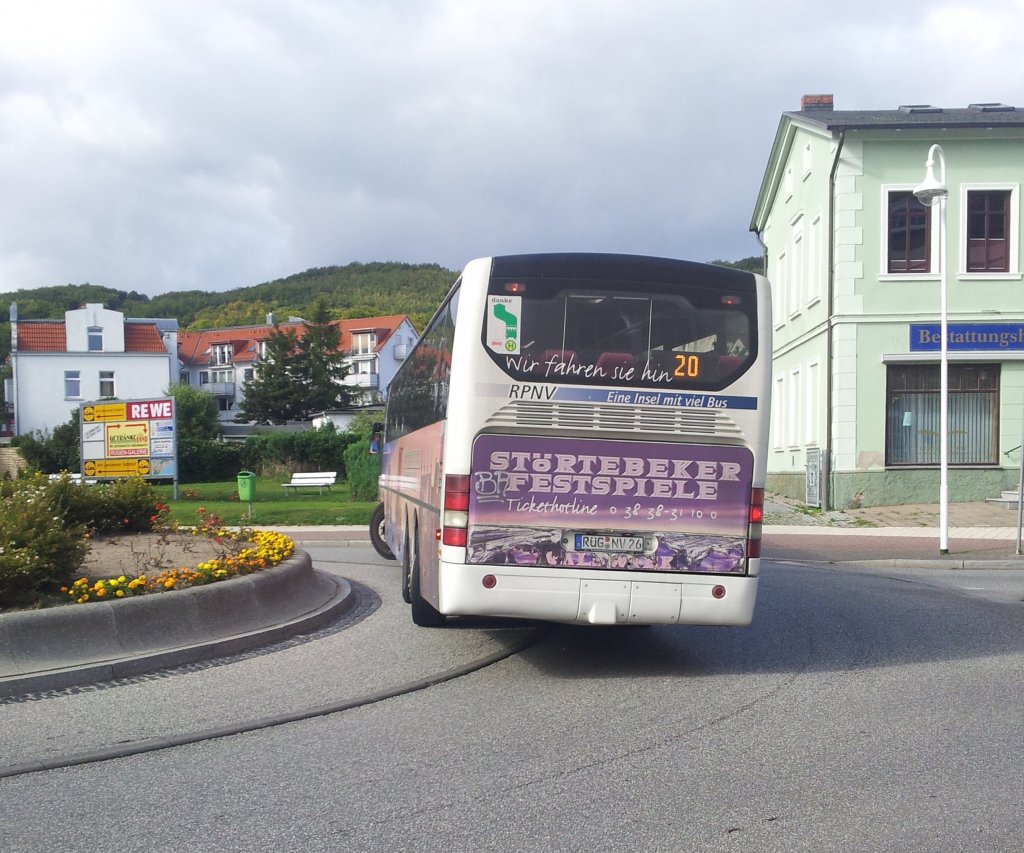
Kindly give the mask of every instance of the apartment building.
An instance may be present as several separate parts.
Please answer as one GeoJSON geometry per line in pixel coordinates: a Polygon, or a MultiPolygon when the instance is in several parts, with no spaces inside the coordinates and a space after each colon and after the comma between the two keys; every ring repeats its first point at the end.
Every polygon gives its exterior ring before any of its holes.
{"type": "Polygon", "coordinates": [[[837,110],[832,95],[807,95],[798,111],[783,113],[766,166],[750,226],[764,245],[774,304],[774,374],[768,484],[771,489],[827,508],[936,501],[939,493],[940,443],[940,362],[943,289],[947,321],[949,494],[952,501],[986,499],[1016,485],[1020,468],[1024,403],[1024,294],[1021,264],[1021,183],[1024,178],[1024,110],[991,101],[953,108],[916,104],[881,110],[837,110]],[[932,171],[941,172],[948,192],[945,208],[922,205],[913,192],[924,180],[933,145],[938,145],[932,171]]]}

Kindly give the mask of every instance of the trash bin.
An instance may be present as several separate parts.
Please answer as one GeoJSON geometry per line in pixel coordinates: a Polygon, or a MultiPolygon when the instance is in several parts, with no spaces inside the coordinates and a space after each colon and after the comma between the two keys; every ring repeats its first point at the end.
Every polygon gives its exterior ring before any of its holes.
{"type": "Polygon", "coordinates": [[[239,500],[243,502],[247,502],[251,503],[253,501],[255,486],[255,479],[256,475],[252,472],[246,471],[240,471],[237,476],[237,484],[239,500]]]}

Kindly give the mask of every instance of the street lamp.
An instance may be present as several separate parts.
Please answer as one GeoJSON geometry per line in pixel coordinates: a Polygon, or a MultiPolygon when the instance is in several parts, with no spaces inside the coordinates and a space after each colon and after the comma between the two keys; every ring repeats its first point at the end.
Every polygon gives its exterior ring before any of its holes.
{"type": "Polygon", "coordinates": [[[948,340],[946,251],[947,227],[946,204],[948,196],[946,181],[946,165],[943,150],[937,143],[930,147],[926,163],[926,175],[922,183],[914,189],[914,195],[922,204],[931,207],[938,205],[940,235],[938,258],[940,277],[940,430],[940,495],[939,546],[940,554],[945,555],[949,553],[948,542],[948,340]],[[937,179],[934,168],[937,159],[939,166],[939,175],[937,179]]]}

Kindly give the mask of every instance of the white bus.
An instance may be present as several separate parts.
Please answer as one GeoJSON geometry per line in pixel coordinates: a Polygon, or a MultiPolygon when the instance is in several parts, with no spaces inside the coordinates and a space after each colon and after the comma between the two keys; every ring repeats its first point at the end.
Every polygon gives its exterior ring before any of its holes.
{"type": "Polygon", "coordinates": [[[380,482],[384,516],[374,522],[403,570],[403,595],[418,626],[440,626],[452,615],[515,617],[583,624],[750,624],[758,583],[770,399],[771,311],[769,284],[763,277],[734,269],[670,259],[610,254],[533,254],[476,259],[467,265],[388,388],[380,482]]]}

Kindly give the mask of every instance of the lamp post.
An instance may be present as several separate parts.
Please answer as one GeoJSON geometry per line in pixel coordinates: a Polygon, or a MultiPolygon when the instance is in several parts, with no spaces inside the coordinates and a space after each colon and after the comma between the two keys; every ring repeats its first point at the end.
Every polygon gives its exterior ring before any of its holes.
{"type": "Polygon", "coordinates": [[[938,260],[940,275],[940,413],[940,491],[939,550],[942,555],[949,554],[948,541],[948,344],[946,246],[947,235],[946,208],[948,193],[946,182],[946,165],[943,150],[937,143],[930,147],[926,163],[926,177],[914,190],[914,195],[922,204],[930,207],[937,206],[939,217],[939,245],[938,260]],[[937,160],[940,172],[937,178],[934,169],[937,160]]]}

